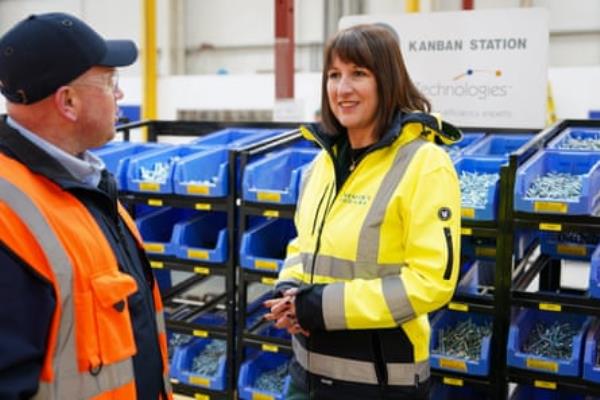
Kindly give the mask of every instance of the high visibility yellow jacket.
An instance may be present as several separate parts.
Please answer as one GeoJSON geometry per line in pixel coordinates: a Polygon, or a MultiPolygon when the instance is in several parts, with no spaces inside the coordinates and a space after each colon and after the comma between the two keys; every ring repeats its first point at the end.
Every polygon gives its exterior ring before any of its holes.
{"type": "Polygon", "coordinates": [[[295,219],[298,236],[288,247],[288,254],[276,286],[278,292],[290,287],[301,287],[296,302],[297,316],[302,327],[310,330],[310,338],[297,334],[293,339],[295,362],[291,370],[296,385],[308,385],[317,398],[334,393],[340,398],[393,398],[394,394],[417,388],[429,378],[429,350],[430,328],[427,315],[447,303],[452,297],[458,275],[460,232],[460,188],[455,170],[447,153],[435,143],[439,138],[460,137],[460,131],[425,113],[406,114],[399,113],[386,135],[366,153],[352,171],[345,173],[343,159],[348,148],[347,137],[332,138],[307,127],[301,127],[304,136],[324,147],[305,174],[298,202],[295,219]],[[342,185],[337,181],[347,175],[342,185]]]}

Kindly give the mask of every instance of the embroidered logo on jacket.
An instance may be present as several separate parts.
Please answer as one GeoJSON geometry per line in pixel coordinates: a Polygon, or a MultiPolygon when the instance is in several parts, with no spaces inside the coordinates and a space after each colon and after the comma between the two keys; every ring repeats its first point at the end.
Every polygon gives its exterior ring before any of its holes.
{"type": "Polygon", "coordinates": [[[371,197],[370,195],[362,194],[347,193],[343,193],[341,197],[341,201],[344,203],[349,204],[358,205],[362,206],[367,204],[370,201],[371,197]]]}

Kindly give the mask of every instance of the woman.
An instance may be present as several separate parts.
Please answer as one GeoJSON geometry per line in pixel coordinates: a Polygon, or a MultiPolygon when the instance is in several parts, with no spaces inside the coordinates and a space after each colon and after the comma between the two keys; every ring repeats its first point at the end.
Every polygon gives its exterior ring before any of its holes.
{"type": "Polygon", "coordinates": [[[301,127],[304,136],[317,142],[323,149],[306,173],[298,203],[295,222],[299,236],[289,245],[287,258],[275,288],[280,297],[265,303],[271,310],[267,317],[294,334],[292,342],[295,356],[290,368],[293,383],[287,399],[428,399],[429,375],[428,357],[430,330],[427,314],[441,307],[450,300],[457,280],[460,230],[460,195],[458,179],[449,157],[435,142],[458,140],[462,136],[458,130],[428,114],[430,104],[410,81],[396,40],[386,28],[374,25],[361,25],[342,30],[330,40],[325,51],[325,64],[322,81],[322,130],[317,126],[301,127]]]}

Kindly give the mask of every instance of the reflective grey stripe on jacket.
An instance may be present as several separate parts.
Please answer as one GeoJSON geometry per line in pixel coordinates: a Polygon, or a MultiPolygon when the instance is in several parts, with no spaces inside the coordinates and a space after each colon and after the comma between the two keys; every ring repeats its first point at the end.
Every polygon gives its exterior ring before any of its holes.
{"type": "Polygon", "coordinates": [[[38,393],[32,398],[39,400],[87,399],[120,387],[134,380],[133,364],[131,358],[117,363],[102,366],[95,377],[89,371],[78,372],[75,336],[76,330],[74,326],[75,322],[72,293],[72,273],[73,269],[67,253],[45,218],[35,204],[20,189],[4,179],[0,178],[0,200],[9,206],[29,229],[42,249],[56,277],[62,311],[58,335],[52,363],[55,377],[53,382],[40,382],[38,393]]]}
{"type": "MultiPolygon", "coordinates": [[[[362,361],[338,357],[307,351],[295,337],[292,337],[292,345],[295,357],[302,368],[313,374],[336,380],[375,385],[379,384],[376,373],[375,364],[369,361],[362,361]]],[[[387,385],[409,386],[413,386],[417,376],[419,382],[424,382],[430,377],[429,360],[416,363],[387,363],[386,366],[388,378],[387,385]]]]}
{"type": "MultiPolygon", "coordinates": [[[[400,324],[414,318],[415,313],[408,299],[403,281],[399,277],[402,265],[382,265],[378,264],[381,231],[380,226],[394,192],[404,177],[409,165],[417,151],[427,142],[419,138],[407,144],[398,150],[392,165],[384,177],[377,192],[360,230],[356,261],[342,260],[321,256],[317,257],[315,270],[318,275],[330,276],[338,278],[346,274],[352,275],[352,279],[369,279],[382,278],[382,291],[387,305],[396,323],[400,324]]],[[[344,307],[340,307],[340,301],[343,305],[345,283],[328,284],[323,291],[323,317],[327,330],[341,330],[348,329],[346,320],[344,307]]]]}

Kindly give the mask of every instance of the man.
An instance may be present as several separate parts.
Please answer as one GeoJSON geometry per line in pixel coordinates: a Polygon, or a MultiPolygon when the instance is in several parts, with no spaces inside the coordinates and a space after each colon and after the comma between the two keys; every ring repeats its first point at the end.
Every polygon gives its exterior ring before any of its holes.
{"type": "Polygon", "coordinates": [[[100,160],[87,150],[113,139],[118,101],[124,96],[118,84],[116,67],[131,65],[137,59],[137,48],[132,41],[105,40],[81,20],[67,14],[50,13],[31,16],[17,24],[0,39],[0,91],[6,99],[7,116],[0,117],[0,398],[7,399],[164,399],[171,397],[168,379],[164,323],[158,290],[134,224],[118,203],[115,182],[100,160]]]}

